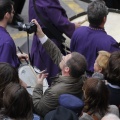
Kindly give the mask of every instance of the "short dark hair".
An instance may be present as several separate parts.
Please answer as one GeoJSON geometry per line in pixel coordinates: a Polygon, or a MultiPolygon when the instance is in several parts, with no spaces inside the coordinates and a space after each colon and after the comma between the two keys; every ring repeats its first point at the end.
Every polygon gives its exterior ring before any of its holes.
{"type": "Polygon", "coordinates": [[[71,53],[71,57],[66,63],[66,64],[70,69],[70,75],[73,77],[78,78],[85,73],[85,72],[87,68],[87,64],[86,60],[84,56],[77,52],[73,52],[71,53]]]}
{"type": "Polygon", "coordinates": [[[106,76],[107,81],[112,84],[115,85],[116,85],[120,86],[120,51],[116,51],[112,53],[109,59],[106,71],[107,71],[105,76],[106,76]]]}
{"type": "Polygon", "coordinates": [[[3,96],[3,92],[6,86],[7,85],[11,82],[19,83],[20,80],[19,79],[18,73],[17,69],[10,65],[11,64],[5,63],[0,63],[0,109],[2,107],[3,99],[2,101],[3,96]]]}
{"type": "Polygon", "coordinates": [[[88,16],[88,20],[91,26],[98,27],[99,27],[99,25],[103,22],[103,18],[107,16],[108,12],[108,10],[106,6],[104,1],[103,0],[99,1],[101,0],[97,0],[92,2],[88,5],[87,12],[88,16]]]}
{"type": "Polygon", "coordinates": [[[4,16],[7,12],[10,13],[11,13],[12,9],[12,5],[14,5],[14,3],[10,0],[0,0],[0,20],[3,20],[4,16]]]}
{"type": "Polygon", "coordinates": [[[22,119],[28,120],[32,120],[33,116],[33,114],[32,110],[33,104],[32,99],[26,89],[19,84],[17,83],[11,83],[13,82],[9,83],[6,87],[4,92],[3,99],[4,108],[3,110],[4,116],[7,116],[14,119],[19,119],[24,120],[22,119]]]}
{"type": "Polygon", "coordinates": [[[85,82],[83,86],[84,96],[85,101],[84,99],[85,104],[84,111],[85,112],[92,112],[89,114],[93,114],[97,112],[101,115],[103,116],[108,112],[109,98],[109,91],[107,87],[104,82],[96,78],[88,78],[85,82]]]}

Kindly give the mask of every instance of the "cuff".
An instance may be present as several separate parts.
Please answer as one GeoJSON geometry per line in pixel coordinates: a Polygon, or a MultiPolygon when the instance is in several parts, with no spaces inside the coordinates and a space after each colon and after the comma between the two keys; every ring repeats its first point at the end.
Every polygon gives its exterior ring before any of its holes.
{"type": "Polygon", "coordinates": [[[48,37],[45,35],[44,37],[40,38],[39,38],[41,43],[43,44],[47,41],[48,37]]]}

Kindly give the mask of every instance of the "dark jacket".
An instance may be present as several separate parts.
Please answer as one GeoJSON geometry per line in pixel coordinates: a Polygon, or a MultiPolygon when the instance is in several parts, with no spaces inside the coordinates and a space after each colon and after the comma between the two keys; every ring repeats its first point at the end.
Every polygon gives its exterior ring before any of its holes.
{"type": "MultiPolygon", "coordinates": [[[[83,82],[82,77],[80,78],[76,78],[69,76],[63,76],[61,75],[54,77],[52,82],[51,87],[49,87],[45,92],[43,96],[43,85],[40,84],[36,86],[33,92],[33,99],[34,109],[38,115],[45,116],[48,112],[57,108],[57,106],[59,106],[58,100],[60,95],[63,94],[68,94],[66,93],[74,95],[80,98],[82,97],[82,88],[83,82]]],[[[58,66],[61,60],[62,56],[62,55],[60,51],[52,41],[48,40],[43,44],[45,45],[43,45],[46,50],[51,57],[54,62],[55,62],[58,66]]]]}

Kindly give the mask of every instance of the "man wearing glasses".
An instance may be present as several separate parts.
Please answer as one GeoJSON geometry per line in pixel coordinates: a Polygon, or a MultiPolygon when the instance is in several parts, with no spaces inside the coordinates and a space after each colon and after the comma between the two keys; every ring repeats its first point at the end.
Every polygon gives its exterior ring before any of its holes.
{"type": "Polygon", "coordinates": [[[65,56],[63,56],[57,46],[43,33],[41,28],[36,20],[32,20],[37,26],[37,35],[39,39],[39,40],[55,64],[60,67],[61,71],[61,75],[57,76],[52,79],[52,83],[50,87],[46,90],[44,94],[43,93],[43,78],[47,76],[46,75],[45,73],[39,76],[38,83],[33,92],[33,100],[34,108],[36,113],[42,116],[45,116],[47,112],[48,112],[54,109],[59,105],[58,100],[60,95],[63,94],[71,94],[76,96],[80,98],[82,97],[82,90],[83,80],[83,76],[86,70],[87,65],[86,60],[84,56],[76,52],[74,52],[65,56]]]}
{"type": "Polygon", "coordinates": [[[18,68],[20,64],[19,59],[22,59],[24,56],[24,58],[28,58],[28,55],[26,54],[16,54],[16,47],[14,42],[10,35],[7,31],[6,28],[8,23],[11,23],[13,19],[14,15],[15,12],[13,7],[14,3],[10,0],[0,0],[0,62],[6,62],[17,68],[18,68]]]}

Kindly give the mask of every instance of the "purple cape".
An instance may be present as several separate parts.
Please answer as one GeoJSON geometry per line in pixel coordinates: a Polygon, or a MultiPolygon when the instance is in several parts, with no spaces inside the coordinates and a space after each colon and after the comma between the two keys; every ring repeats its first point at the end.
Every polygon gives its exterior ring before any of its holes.
{"type": "MultiPolygon", "coordinates": [[[[36,3],[37,9],[44,18],[45,19],[54,25],[61,33],[65,33],[68,37],[71,37],[75,29],[75,25],[68,20],[65,10],[62,8],[58,0],[36,0],[36,3]]],[[[31,54],[32,64],[37,67],[41,70],[48,68],[47,69],[48,74],[49,72],[48,80],[49,85],[51,84],[51,80],[49,78],[55,76],[59,71],[59,69],[53,62],[42,46],[39,40],[36,36],[34,36],[32,45],[31,54]]],[[[42,28],[42,29],[46,30],[46,28],[41,22],[37,16],[34,10],[33,4],[33,0],[29,0],[29,21],[31,21],[33,19],[37,19],[42,28]]],[[[50,38],[51,37],[47,36],[59,47],[62,51],[62,47],[60,42],[58,41],[53,37],[50,38]]],[[[46,31],[45,34],[47,34],[46,31]]]]}
{"type": "Polygon", "coordinates": [[[7,33],[6,29],[0,26],[0,62],[5,62],[10,64],[15,67],[18,67],[20,63],[19,62],[18,58],[16,54],[16,48],[15,44],[13,40],[10,36],[8,32],[7,33]]]}
{"type": "Polygon", "coordinates": [[[96,58],[98,54],[98,51],[103,50],[110,52],[111,52],[115,51],[120,50],[118,43],[110,36],[108,35],[107,34],[104,30],[104,29],[97,30],[93,29],[89,28],[91,27],[82,26],[76,30],[75,31],[72,37],[71,44],[70,46],[71,52],[75,51],[80,53],[86,57],[88,65],[87,71],[92,72],[94,71],[94,68],[93,68],[96,58]]]}

